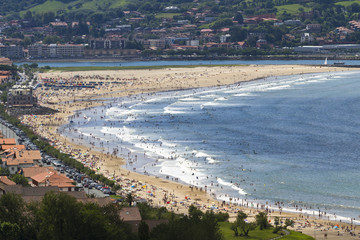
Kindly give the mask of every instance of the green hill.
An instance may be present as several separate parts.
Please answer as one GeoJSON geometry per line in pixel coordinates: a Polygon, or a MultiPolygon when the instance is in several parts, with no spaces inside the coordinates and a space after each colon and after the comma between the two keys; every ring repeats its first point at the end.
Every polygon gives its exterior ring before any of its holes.
{"type": "Polygon", "coordinates": [[[36,13],[55,12],[55,13],[66,12],[72,12],[82,10],[101,11],[108,9],[112,9],[117,8],[124,6],[127,2],[127,0],[91,0],[93,1],[85,0],[78,0],[69,2],[57,1],[53,0],[49,0],[43,3],[22,11],[22,15],[24,12],[29,11],[36,13]]]}

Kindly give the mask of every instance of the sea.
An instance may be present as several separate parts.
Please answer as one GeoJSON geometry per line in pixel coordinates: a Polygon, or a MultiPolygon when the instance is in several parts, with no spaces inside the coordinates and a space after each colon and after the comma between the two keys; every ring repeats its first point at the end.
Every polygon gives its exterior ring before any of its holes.
{"type": "Polygon", "coordinates": [[[264,203],[271,209],[277,209],[280,205],[284,211],[303,213],[316,216],[320,210],[323,217],[360,224],[360,116],[360,76],[358,71],[295,75],[280,77],[274,77],[219,87],[164,92],[112,99],[98,99],[104,101],[105,105],[77,112],[72,118],[70,123],[59,128],[62,134],[78,143],[101,149],[105,152],[112,153],[127,159],[126,168],[140,173],[153,175],[205,189],[219,200],[243,203],[245,199],[252,208],[264,203]]]}

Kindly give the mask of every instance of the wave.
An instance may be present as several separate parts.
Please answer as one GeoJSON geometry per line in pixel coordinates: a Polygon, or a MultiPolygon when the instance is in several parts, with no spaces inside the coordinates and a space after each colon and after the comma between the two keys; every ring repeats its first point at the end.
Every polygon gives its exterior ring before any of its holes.
{"type": "Polygon", "coordinates": [[[227,182],[222,179],[218,177],[217,180],[218,183],[224,186],[228,186],[234,189],[235,190],[237,190],[239,194],[244,195],[248,194],[242,189],[233,183],[227,182]]]}

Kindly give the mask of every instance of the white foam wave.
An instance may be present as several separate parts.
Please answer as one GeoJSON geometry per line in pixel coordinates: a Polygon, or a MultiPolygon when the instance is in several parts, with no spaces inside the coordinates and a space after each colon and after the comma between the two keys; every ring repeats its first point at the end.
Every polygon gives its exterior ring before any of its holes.
{"type": "Polygon", "coordinates": [[[228,186],[239,192],[239,194],[243,195],[247,194],[244,190],[232,183],[227,182],[220,178],[217,178],[218,183],[224,186],[228,186]]]}
{"type": "Polygon", "coordinates": [[[184,158],[180,157],[172,161],[165,161],[161,163],[161,165],[160,172],[163,174],[178,178],[185,182],[185,183],[193,185],[197,185],[199,184],[201,179],[205,179],[205,174],[202,173],[198,170],[199,166],[192,162],[184,158]]]}

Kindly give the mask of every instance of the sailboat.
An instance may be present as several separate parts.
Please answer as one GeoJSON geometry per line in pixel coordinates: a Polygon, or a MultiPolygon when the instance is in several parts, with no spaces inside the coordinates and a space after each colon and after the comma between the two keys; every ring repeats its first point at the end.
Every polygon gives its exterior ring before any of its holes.
{"type": "Polygon", "coordinates": [[[324,62],[324,65],[327,65],[327,56],[324,62]]]}

